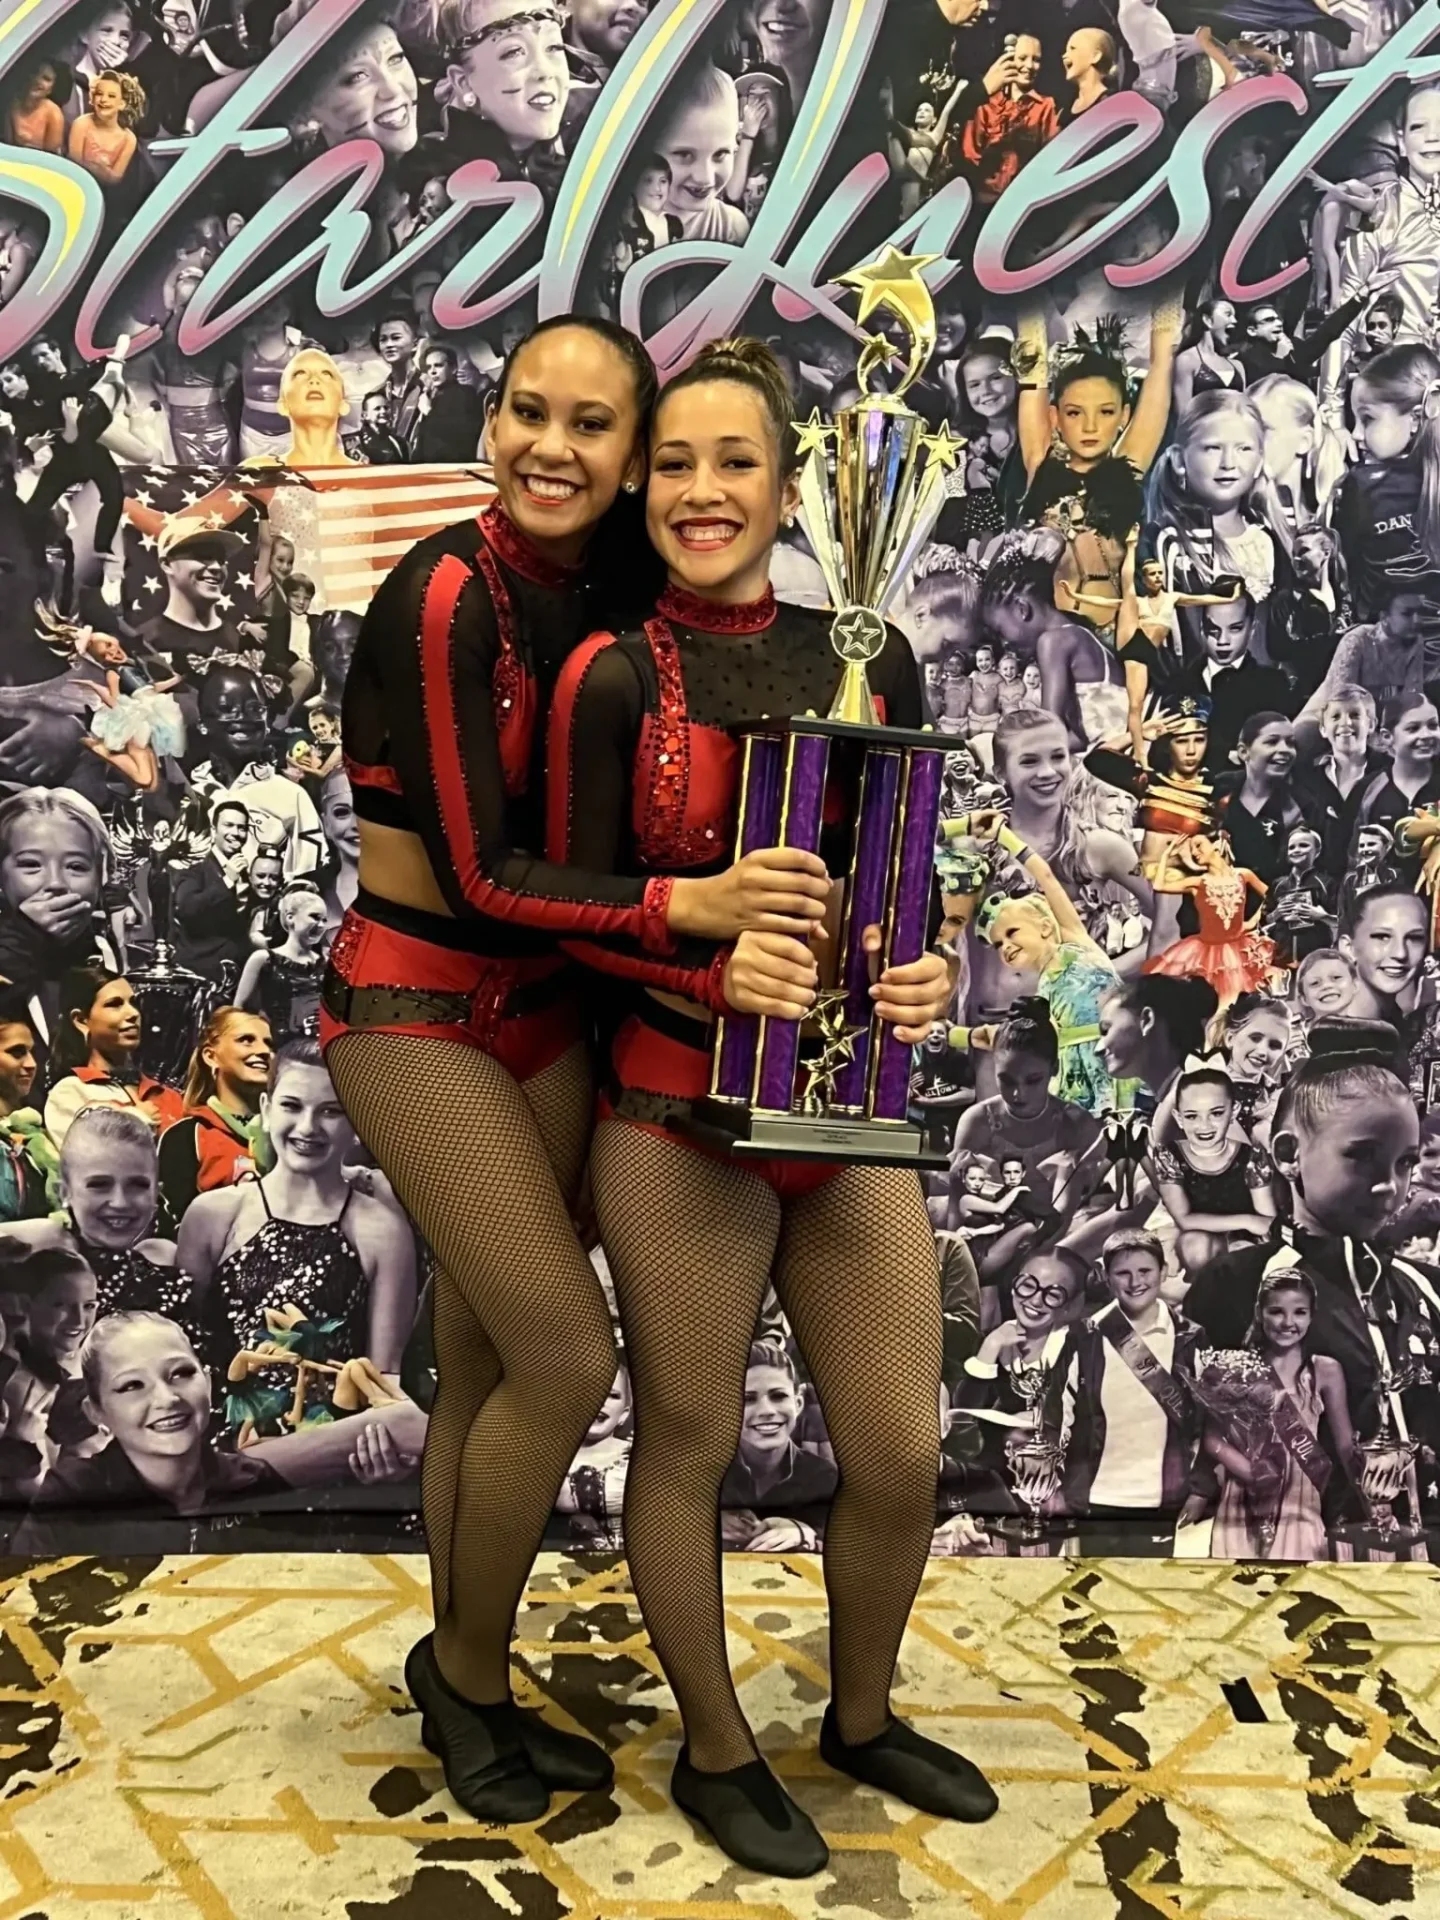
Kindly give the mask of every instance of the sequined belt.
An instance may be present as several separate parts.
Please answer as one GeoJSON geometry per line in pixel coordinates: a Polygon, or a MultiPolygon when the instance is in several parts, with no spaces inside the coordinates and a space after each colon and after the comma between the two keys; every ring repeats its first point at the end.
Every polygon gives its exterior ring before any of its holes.
{"type": "MultiPolygon", "coordinates": [[[[426,991],[386,986],[348,986],[332,969],[323,982],[321,998],[326,1011],[341,1024],[360,1029],[416,1025],[465,1025],[475,1016],[475,993],[426,991]]],[[[495,1010],[501,1018],[515,1018],[542,1012],[555,1004],[569,989],[570,981],[563,970],[541,979],[510,987],[495,1010]]]]}

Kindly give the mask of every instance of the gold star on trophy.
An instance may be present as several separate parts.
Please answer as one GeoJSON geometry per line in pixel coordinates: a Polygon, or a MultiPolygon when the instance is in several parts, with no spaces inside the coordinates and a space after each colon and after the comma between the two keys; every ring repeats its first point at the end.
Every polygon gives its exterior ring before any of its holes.
{"type": "Polygon", "coordinates": [[[966,440],[952,436],[948,422],[942,421],[940,427],[933,433],[923,437],[922,444],[934,462],[947,472],[955,468],[959,455],[967,444],[966,440]]]}
{"type": "Polygon", "coordinates": [[[845,1009],[847,990],[841,987],[823,990],[817,997],[811,1018],[821,1037],[821,1050],[807,1065],[808,1077],[802,1104],[803,1111],[814,1117],[826,1112],[840,1071],[854,1060],[856,1039],[867,1029],[847,1024],[845,1009]]]}
{"type": "MultiPolygon", "coordinates": [[[[920,373],[935,345],[936,323],[932,294],[921,276],[921,270],[937,261],[941,256],[906,255],[888,244],[877,260],[838,277],[838,283],[860,293],[858,320],[863,326],[877,310],[898,318],[910,342],[909,364],[895,392],[896,398],[904,393],[920,373]]],[[[858,371],[863,389],[873,368],[896,356],[897,350],[880,334],[868,335],[858,371]]]]}
{"type": "Polygon", "coordinates": [[[834,428],[823,420],[817,407],[805,422],[794,422],[796,459],[802,460],[812,453],[823,454],[828,443],[833,438],[834,428]]]}

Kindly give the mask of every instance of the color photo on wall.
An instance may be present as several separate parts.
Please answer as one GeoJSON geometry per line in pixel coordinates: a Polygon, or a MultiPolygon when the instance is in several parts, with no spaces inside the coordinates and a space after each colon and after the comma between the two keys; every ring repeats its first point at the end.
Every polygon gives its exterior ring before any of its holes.
{"type": "MultiPolygon", "coordinates": [[[[665,373],[716,334],[749,330],[776,346],[805,417],[856,398],[857,322],[837,279],[890,243],[927,260],[939,341],[911,403],[964,441],[938,525],[897,606],[952,749],[937,869],[964,944],[953,1015],[916,1054],[913,1099],[945,1167],[926,1176],[946,1286],[945,1434],[935,1551],[1045,1555],[1123,1549],[1285,1558],[1422,1558],[1440,1499],[1440,1022],[1435,907],[1440,874],[1440,84],[1427,75],[1440,0],[395,0],[39,0],[0,19],[0,1487],[13,1546],[200,1544],[248,1512],[413,1513],[431,1384],[421,1312],[427,1255],[337,1102],[314,1039],[326,947],[355,892],[358,837],[339,738],[346,669],[374,587],[413,542],[485,505],[484,414],[506,352],[539,317],[588,310],[640,330],[665,373]],[[1361,1057],[1308,1044],[1317,1018],[1384,1022],[1361,1057]],[[998,810],[1026,849],[1013,859],[973,823],[998,810]]],[[[755,1334],[740,1452],[726,1482],[726,1543],[784,1551],[819,1545],[836,1469],[803,1359],[772,1299],[755,1334]]],[[[624,1367],[561,1493],[557,1538],[618,1549],[632,1410],[624,1367]]],[[[776,558],[781,597],[824,605],[820,572],[799,530],[776,558]]]]}

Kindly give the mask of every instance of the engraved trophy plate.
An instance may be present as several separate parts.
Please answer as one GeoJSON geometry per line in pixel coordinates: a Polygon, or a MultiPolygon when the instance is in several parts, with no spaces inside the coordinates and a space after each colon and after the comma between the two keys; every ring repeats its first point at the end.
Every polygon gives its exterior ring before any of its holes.
{"type": "Polygon", "coordinates": [[[940,1166],[908,1112],[913,1053],[872,1013],[864,929],[881,926],[881,965],[904,965],[925,949],[934,878],[934,856],[948,739],[932,732],[881,727],[865,671],[886,644],[885,611],[933,528],[960,445],[944,426],[935,434],[902,398],[927,361],[935,338],[934,305],[919,272],[934,256],[906,256],[889,246],[879,260],[841,279],[859,291],[861,324],[878,308],[898,320],[910,340],[908,363],[893,393],[868,392],[869,379],[898,352],[882,334],[868,335],[858,364],[862,398],[826,425],[817,412],[798,426],[802,518],[835,608],[830,640],[845,668],[830,713],[745,723],[734,730],[743,742],[738,854],[778,844],[818,853],[827,787],[838,779],[847,798],[851,837],[839,933],[837,975],[805,1022],[731,1015],[716,1022],[710,1094],[696,1104],[687,1130],[735,1155],[940,1166]]]}

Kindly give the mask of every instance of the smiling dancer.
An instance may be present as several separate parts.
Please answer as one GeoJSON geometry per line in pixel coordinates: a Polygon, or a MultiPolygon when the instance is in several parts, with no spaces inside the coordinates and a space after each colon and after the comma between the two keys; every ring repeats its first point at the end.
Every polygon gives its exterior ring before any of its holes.
{"type": "MultiPolygon", "coordinates": [[[[828,1855],[822,1837],[759,1757],[728,1669],[716,1505],[740,1434],[749,1345],[770,1277],[810,1364],[841,1478],[824,1540],[834,1697],[820,1733],[827,1762],[934,1815],[982,1821],[996,1809],[995,1795],[973,1764],[895,1719],[888,1704],[897,1655],[932,1537],[940,1447],[941,1293],[935,1245],[919,1180],[910,1170],[786,1161],[741,1163],[703,1150],[669,1130],[709,1081],[708,1012],[700,993],[679,993],[652,967],[646,993],[636,985],[614,1039],[591,1167],[596,1210],[617,1296],[636,1396],[637,1428],[625,1503],[626,1555],[650,1636],[679,1704],[686,1732],[671,1791],[736,1862],[794,1878],[821,1870],[828,1855]]],[[[550,853],[635,878],[710,871],[730,836],[740,755],[726,729],[759,706],[781,713],[828,711],[841,674],[823,615],[777,604],[768,577],[778,532],[797,510],[791,392],[769,348],[752,340],[712,344],[668,386],[655,414],[646,524],[670,576],[655,617],[638,633],[596,636],[562,673],[550,719],[550,853]]],[[[799,1018],[814,1001],[817,967],[806,942],[772,931],[742,932],[723,970],[724,999],[734,1010],[799,1018]]],[[[945,957],[936,951],[879,975],[874,1002],[901,1040],[919,1041],[954,990],[945,957]]],[[[906,641],[892,628],[870,682],[889,722],[915,728],[924,714],[918,668],[906,641]]],[[[591,948],[594,963],[613,972],[611,956],[591,948]]]]}
{"type": "Polygon", "coordinates": [[[453,1794],[478,1820],[536,1820],[554,1788],[600,1787],[613,1773],[602,1751],[512,1706],[507,1655],[517,1604],[562,1480],[616,1374],[606,1301],[569,1219],[587,1147],[593,1100],[579,1006],[555,941],[566,934],[608,943],[619,966],[659,957],[672,990],[707,1001],[719,990],[712,945],[749,927],[804,927],[822,914],[827,885],[813,857],[762,853],[708,879],[628,878],[549,865],[518,849],[542,844],[535,776],[544,735],[538,723],[563,660],[588,629],[580,566],[588,545],[621,568],[641,562],[610,513],[620,489],[638,490],[656,375],[640,343],[608,322],[567,317],[544,323],[515,348],[503,369],[486,438],[500,500],[482,515],[420,542],[384,582],[367,615],[344,693],[344,738],[360,833],[359,891],[333,945],[320,1022],[328,1069],[358,1131],[435,1253],[434,1332],[439,1378],[421,1479],[437,1624],[408,1657],[406,1677],[453,1794]]]}

